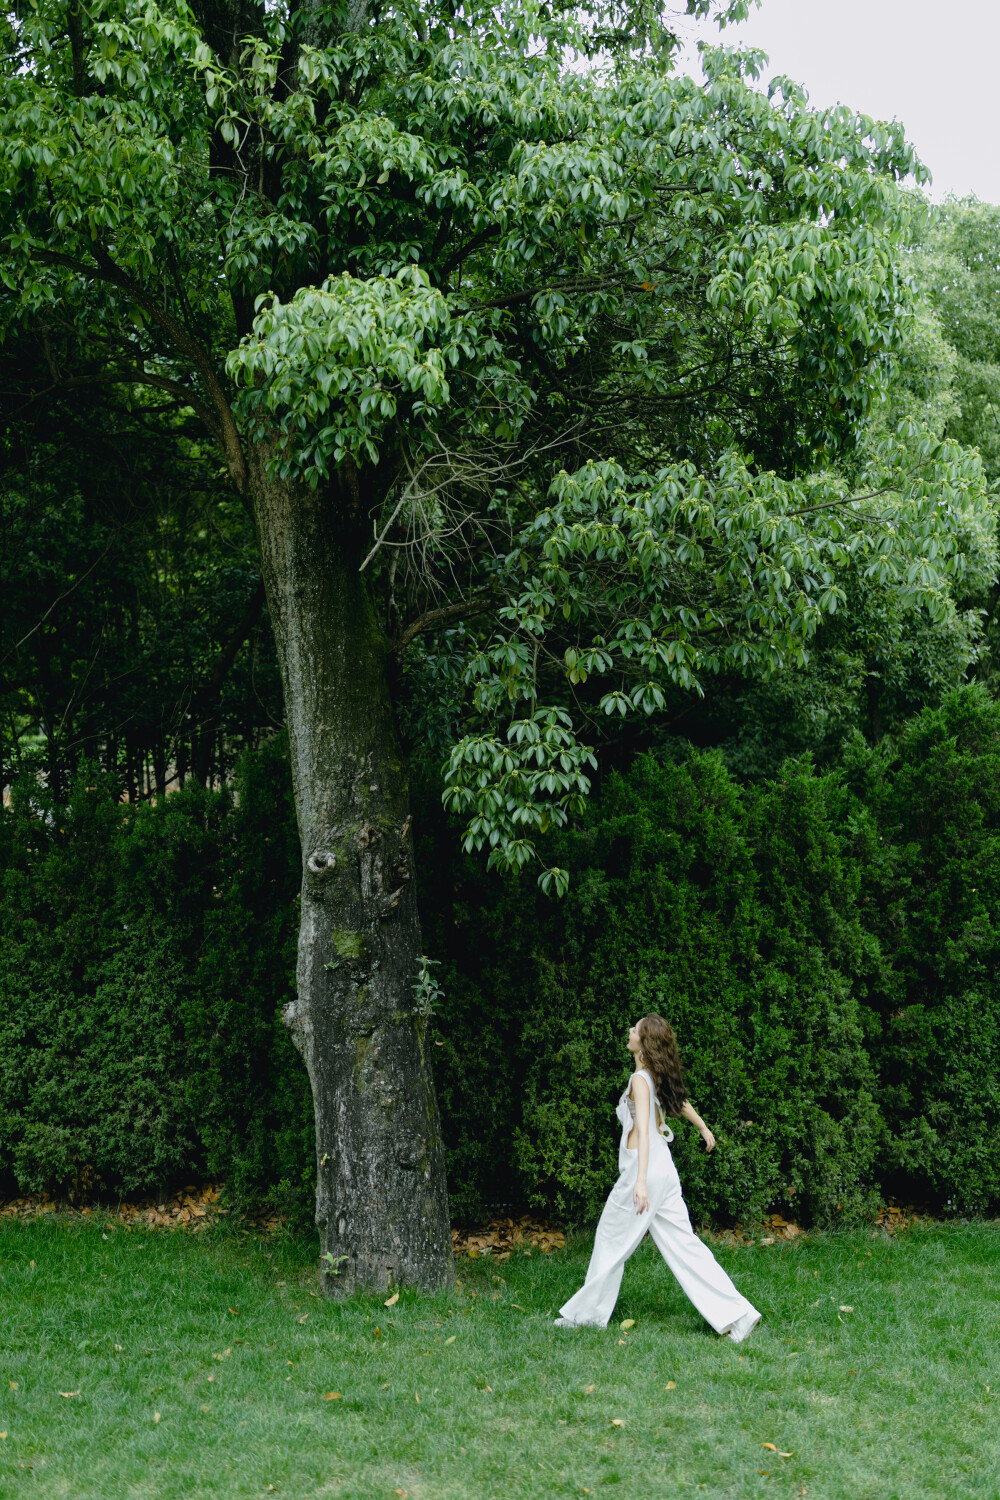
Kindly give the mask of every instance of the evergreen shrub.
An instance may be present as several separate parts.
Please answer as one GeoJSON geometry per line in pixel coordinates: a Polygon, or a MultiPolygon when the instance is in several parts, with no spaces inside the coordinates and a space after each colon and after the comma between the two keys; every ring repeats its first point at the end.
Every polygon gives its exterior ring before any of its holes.
{"type": "Polygon", "coordinates": [[[570,894],[561,903],[540,895],[531,877],[492,879],[477,860],[454,855],[454,837],[442,825],[423,851],[425,941],[429,951],[445,959],[438,1079],[450,1139],[449,1186],[455,1212],[472,1216],[493,1202],[530,1202],[569,1221],[592,1222],[617,1171],[614,1104],[630,1070],[624,1047],[627,1027],[646,1010],[661,1010],[678,1032],[692,1099],[718,1136],[710,1157],[689,1125],[677,1125],[674,1152],[694,1218],[727,1221],[779,1208],[808,1224],[859,1221],[884,1195],[960,1213],[996,1209],[1000,1198],[1000,707],[973,685],[918,716],[898,740],[870,747],[858,736],[833,768],[819,772],[806,755],[763,785],[739,787],[716,754],[691,749],[664,763],[640,756],[627,774],[609,776],[581,827],[556,839],[549,856],[572,871],[570,894]]]}
{"type": "Polygon", "coordinates": [[[294,978],[300,864],[283,739],[242,760],[231,792],[208,792],[193,783],[156,805],[123,806],[99,772],[78,778],[67,806],[54,806],[32,777],[16,785],[0,826],[2,870],[0,973],[0,1188],[65,1192],[101,1184],[108,1193],[154,1192],[199,1177],[224,1177],[237,1199],[280,1202],[299,1211],[314,1182],[311,1105],[306,1076],[278,1015],[294,978]]]}

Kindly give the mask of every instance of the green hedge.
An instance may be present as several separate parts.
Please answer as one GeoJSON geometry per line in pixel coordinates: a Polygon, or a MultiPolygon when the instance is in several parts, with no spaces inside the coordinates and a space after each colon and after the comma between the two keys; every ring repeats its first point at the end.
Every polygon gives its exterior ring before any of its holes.
{"type": "MultiPolygon", "coordinates": [[[[471,1216],[498,1202],[536,1205],[569,1222],[593,1221],[616,1171],[615,1098],[626,1076],[625,1029],[644,1009],[661,1009],[678,1029],[692,1097],[719,1137],[711,1157],[683,1124],[674,1147],[694,1217],[727,1221],[781,1206],[808,1224],[860,1220],[887,1194],[965,1213],[1000,1205],[1000,706],[972,687],[917,717],[895,744],[851,743],[837,766],[819,773],[806,757],[763,786],[740,787],[717,754],[688,751],[665,763],[640,757],[627,774],[608,776],[581,826],[554,841],[553,855],[573,872],[565,901],[542,897],[530,876],[503,880],[461,854],[431,785],[414,788],[425,950],[443,961],[434,1050],[455,1216],[471,1216]]],[[[241,763],[235,796],[188,788],[155,807],[121,808],[98,780],[79,784],[67,809],[41,807],[36,786],[20,787],[2,822],[3,940],[0,967],[0,1186],[67,1188],[86,1166],[112,1191],[156,1189],[203,1173],[225,1176],[240,1198],[270,1198],[307,1215],[313,1181],[312,1120],[305,1075],[278,1018],[293,981],[299,857],[289,797],[287,760],[280,740],[241,763]]]]}
{"type": "Polygon", "coordinates": [[[272,1201],[299,1211],[313,1189],[312,1111],[304,1071],[277,1016],[294,976],[299,862],[284,745],[278,741],[240,763],[233,793],[210,793],[192,784],[158,805],[122,806],[99,775],[77,781],[69,805],[53,808],[32,780],[17,785],[0,827],[3,876],[0,967],[0,1188],[69,1190],[85,1168],[113,1192],[146,1192],[202,1176],[225,1176],[238,1199],[272,1201]]]}
{"type": "Polygon", "coordinates": [[[963,1213],[1000,1205],[1000,707],[978,688],[967,688],[916,718],[897,742],[870,749],[859,737],[834,769],[819,773],[806,756],[763,786],[739,788],[717,755],[690,751],[667,764],[640,757],[626,776],[610,776],[581,828],[555,842],[552,857],[572,870],[571,894],[560,904],[539,895],[531,879],[493,881],[441,831],[424,858],[427,950],[446,958],[439,1079],[451,1143],[449,1186],[456,1212],[473,1214],[490,1198],[525,1199],[570,1220],[592,1220],[616,1171],[614,1101],[627,1073],[625,1029],[644,1009],[660,1009],[677,1027],[692,1096],[718,1136],[718,1149],[708,1158],[693,1131],[680,1125],[674,1150],[695,1217],[728,1221],[778,1206],[819,1225],[858,1220],[886,1195],[963,1213]]]}

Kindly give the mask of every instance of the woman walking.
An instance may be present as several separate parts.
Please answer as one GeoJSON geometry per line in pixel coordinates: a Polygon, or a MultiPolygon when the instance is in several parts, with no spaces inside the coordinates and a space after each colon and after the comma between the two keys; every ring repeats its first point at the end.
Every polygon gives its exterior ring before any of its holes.
{"type": "Polygon", "coordinates": [[[635,1057],[635,1070],[615,1112],[623,1125],[619,1154],[620,1176],[602,1212],[584,1285],[561,1309],[556,1324],[606,1326],[617,1302],[625,1262],[649,1232],[673,1274],[695,1307],[716,1331],[739,1343],[748,1336],[761,1316],[738,1290],[707,1247],[694,1235],[669,1147],[674,1135],[663,1120],[663,1113],[689,1120],[699,1131],[709,1152],[716,1146],[713,1135],[686,1098],[676,1039],[668,1022],[656,1014],[645,1016],[629,1030],[628,1049],[635,1057]]]}

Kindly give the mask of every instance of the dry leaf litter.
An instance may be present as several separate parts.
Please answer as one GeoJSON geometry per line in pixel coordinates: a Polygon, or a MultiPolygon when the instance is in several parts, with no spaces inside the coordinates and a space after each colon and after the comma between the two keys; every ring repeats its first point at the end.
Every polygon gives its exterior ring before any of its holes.
{"type": "Polygon", "coordinates": [[[452,1229],[453,1250],[456,1256],[466,1255],[471,1258],[488,1255],[497,1260],[505,1260],[513,1253],[536,1249],[546,1254],[565,1247],[565,1235],[528,1214],[517,1219],[510,1217],[492,1219],[486,1227],[469,1230],[452,1229]]]}
{"type": "MultiPolygon", "coordinates": [[[[209,1183],[198,1186],[189,1186],[164,1198],[151,1197],[119,1203],[115,1208],[60,1202],[45,1194],[26,1195],[0,1203],[0,1218],[25,1220],[58,1212],[84,1219],[103,1212],[127,1225],[201,1231],[230,1211],[218,1205],[223,1184],[209,1183]]],[[[546,1254],[565,1247],[565,1235],[532,1215],[493,1218],[484,1226],[451,1230],[455,1256],[488,1257],[499,1260],[536,1250],[546,1254]]],[[[771,1244],[796,1240],[806,1231],[780,1214],[771,1214],[756,1227],[739,1225],[709,1235],[713,1242],[722,1245],[771,1244]]],[[[874,1226],[892,1235],[931,1215],[914,1207],[890,1205],[880,1210],[874,1226]]],[[[244,1217],[241,1221],[249,1227],[266,1233],[278,1230],[286,1221],[274,1211],[244,1217]]]]}
{"type": "MultiPolygon", "coordinates": [[[[155,1228],[181,1228],[194,1233],[207,1228],[230,1210],[219,1206],[222,1184],[209,1183],[198,1186],[189,1186],[163,1198],[155,1197],[120,1202],[116,1207],[63,1204],[46,1195],[21,1196],[0,1204],[0,1217],[25,1220],[58,1212],[70,1217],[89,1218],[97,1214],[117,1219],[127,1226],[134,1225],[155,1228]]],[[[277,1230],[284,1221],[275,1212],[247,1217],[244,1222],[251,1227],[267,1231],[277,1230]]]]}

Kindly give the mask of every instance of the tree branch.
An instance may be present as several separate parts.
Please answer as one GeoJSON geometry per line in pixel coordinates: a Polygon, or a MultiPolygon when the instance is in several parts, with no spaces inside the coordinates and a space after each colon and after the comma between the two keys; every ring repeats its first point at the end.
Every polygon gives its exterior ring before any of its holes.
{"type": "Polygon", "coordinates": [[[95,267],[60,252],[37,249],[35,256],[46,263],[62,266],[86,277],[96,277],[119,288],[157,324],[178,350],[188,358],[204,383],[215,417],[216,426],[211,431],[222,447],[230,477],[239,494],[244,494],[247,478],[246,465],[238,429],[229,403],[208,353],[187,331],[180,322],[157,303],[128,273],[121,269],[101,247],[94,246],[95,267]]]}
{"type": "Polygon", "coordinates": [[[86,389],[94,385],[115,384],[143,384],[169,392],[182,407],[188,407],[195,411],[214,438],[221,443],[221,438],[214,410],[181,383],[139,368],[123,366],[118,370],[108,373],[55,379],[53,384],[34,394],[15,413],[18,418],[34,404],[56,391],[86,389]]]}
{"type": "Polygon", "coordinates": [[[455,619],[465,616],[472,616],[484,613],[492,607],[493,601],[489,599],[462,601],[427,612],[420,616],[404,629],[392,648],[394,653],[399,657],[417,635],[455,619]]]}

